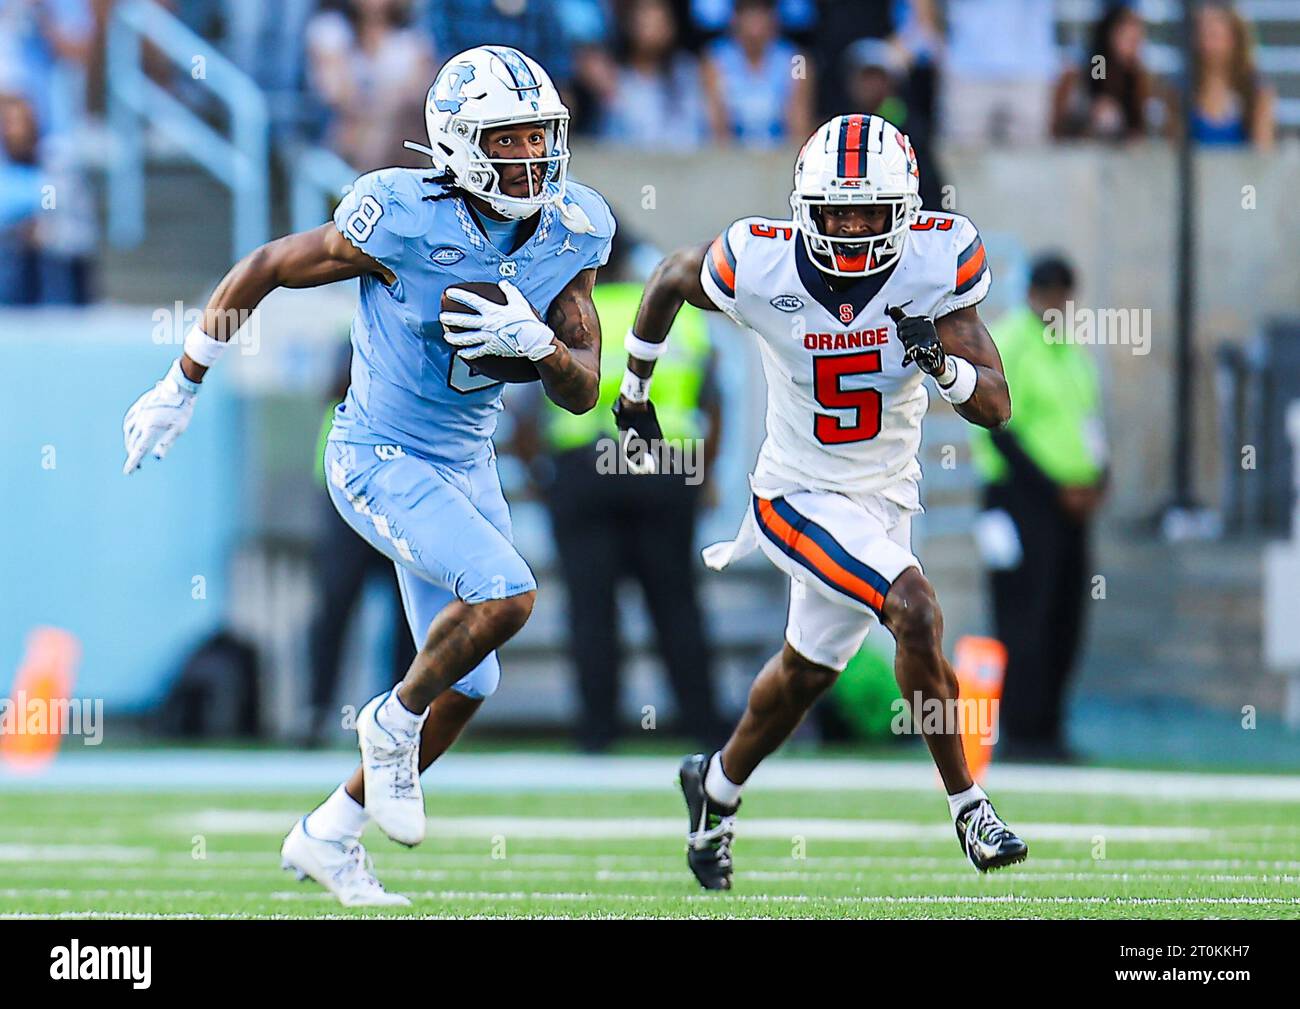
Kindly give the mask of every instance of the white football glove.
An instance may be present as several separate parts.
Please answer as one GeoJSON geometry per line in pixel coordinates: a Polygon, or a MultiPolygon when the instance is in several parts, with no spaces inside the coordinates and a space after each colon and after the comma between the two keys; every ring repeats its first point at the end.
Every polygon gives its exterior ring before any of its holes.
{"type": "Polygon", "coordinates": [[[193,412],[195,393],[181,371],[178,359],[173,363],[166,376],[136,401],[126,413],[123,424],[124,440],[127,457],[122,473],[129,474],[139,468],[145,455],[151,451],[158,460],[164,458],[171,446],[187,427],[193,412]]]}
{"type": "Polygon", "coordinates": [[[536,362],[555,352],[557,348],[553,331],[537,318],[531,306],[518,289],[506,280],[498,284],[508,299],[504,305],[498,305],[468,291],[457,289],[454,295],[456,301],[474,309],[474,313],[443,311],[438,318],[444,328],[444,337],[448,343],[460,349],[459,356],[469,361],[484,356],[519,357],[536,362]],[[450,332],[450,326],[469,327],[462,332],[450,332]]]}

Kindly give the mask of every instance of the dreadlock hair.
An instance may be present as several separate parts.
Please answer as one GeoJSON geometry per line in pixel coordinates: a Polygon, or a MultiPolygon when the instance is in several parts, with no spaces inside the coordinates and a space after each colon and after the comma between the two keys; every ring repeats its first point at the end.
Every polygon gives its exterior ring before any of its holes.
{"type": "Polygon", "coordinates": [[[424,183],[442,187],[441,191],[423,196],[421,200],[434,202],[457,197],[455,174],[448,168],[440,173],[423,179],[424,183]]]}

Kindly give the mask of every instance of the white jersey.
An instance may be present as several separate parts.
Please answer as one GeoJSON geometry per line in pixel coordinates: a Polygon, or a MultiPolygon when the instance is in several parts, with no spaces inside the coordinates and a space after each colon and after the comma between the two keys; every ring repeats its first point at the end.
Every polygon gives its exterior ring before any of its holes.
{"type": "Polygon", "coordinates": [[[884,276],[867,276],[835,291],[809,259],[794,221],[749,217],[735,222],[715,240],[705,257],[700,280],[715,305],[740,325],[758,333],[768,391],[765,438],[751,482],[756,495],[769,498],[801,490],[830,491],[857,497],[879,494],[905,509],[919,509],[917,455],[928,397],[919,368],[902,363],[903,349],[886,307],[903,306],[907,314],[936,318],[983,301],[991,281],[984,248],[974,225],[964,216],[922,210],[894,269],[884,276]]]}

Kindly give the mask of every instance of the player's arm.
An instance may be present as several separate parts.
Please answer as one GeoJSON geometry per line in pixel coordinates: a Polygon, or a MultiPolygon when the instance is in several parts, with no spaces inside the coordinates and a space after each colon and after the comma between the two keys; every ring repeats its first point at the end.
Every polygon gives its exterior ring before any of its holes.
{"type": "Polygon", "coordinates": [[[900,340],[904,346],[904,363],[913,363],[935,379],[941,396],[950,402],[964,419],[986,428],[1001,428],[1010,420],[1011,404],[1000,355],[974,305],[952,311],[935,321],[923,316],[907,316],[901,307],[891,307],[886,311],[895,322],[900,340]]]}
{"type": "MultiPolygon", "coordinates": [[[[262,300],[277,288],[311,288],[376,272],[390,285],[395,278],[388,269],[352,244],[331,224],[324,224],[312,230],[283,237],[259,247],[231,268],[215,289],[207,304],[200,329],[215,342],[227,343],[262,300]]],[[[201,382],[212,361],[199,345],[192,348],[187,338],[185,352],[180,359],[183,372],[193,382],[201,382]]]]}
{"type": "Polygon", "coordinates": [[[597,270],[592,268],[580,271],[551,302],[546,321],[555,337],[558,350],[536,362],[544,390],[553,403],[575,414],[582,414],[594,408],[599,394],[601,337],[600,322],[591,296],[597,270]]]}
{"type": "Polygon", "coordinates": [[[966,420],[987,428],[1002,428],[1011,418],[1011,400],[999,352],[975,306],[970,306],[941,317],[936,323],[936,329],[947,358],[955,362],[965,361],[974,367],[976,380],[970,397],[962,403],[954,405],[958,413],[966,420]]]}
{"type": "Polygon", "coordinates": [[[161,460],[188,424],[198,389],[208,369],[219,359],[242,324],[269,293],[279,287],[307,288],[376,272],[389,284],[395,279],[388,269],[344,238],[332,223],[282,238],[259,247],[236,264],[220,282],[207,303],[202,321],[186,335],[183,354],[173,363],[166,376],[134,403],[125,416],[123,427],[127,457],[123,473],[133,472],[149,452],[161,460]]]}
{"type": "Polygon", "coordinates": [[[684,302],[705,310],[719,310],[702,285],[701,274],[710,244],[680,248],[658,264],[644,288],[633,326],[625,338],[625,347],[629,353],[626,371],[614,410],[623,449],[634,472],[654,472],[654,458],[642,444],[662,439],[662,433],[649,398],[650,381],[656,361],[666,349],[666,338],[684,302]]]}

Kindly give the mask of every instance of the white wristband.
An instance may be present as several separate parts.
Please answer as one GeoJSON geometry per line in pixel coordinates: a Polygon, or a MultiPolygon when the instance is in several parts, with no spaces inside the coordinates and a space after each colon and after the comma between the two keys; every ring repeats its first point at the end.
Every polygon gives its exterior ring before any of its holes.
{"type": "Polygon", "coordinates": [[[174,360],[165,378],[175,383],[183,392],[193,396],[200,390],[202,384],[191,381],[185,374],[179,358],[174,360]]]}
{"type": "Polygon", "coordinates": [[[648,401],[651,378],[636,375],[631,369],[627,369],[621,384],[620,391],[623,397],[632,402],[640,403],[648,401]]]}
{"type": "Polygon", "coordinates": [[[644,361],[655,361],[667,351],[667,340],[657,343],[653,343],[641,340],[630,328],[624,340],[624,348],[631,356],[644,361]]]}
{"type": "Polygon", "coordinates": [[[963,358],[948,354],[944,374],[936,379],[940,394],[946,400],[955,405],[959,405],[967,401],[974,393],[978,377],[975,367],[963,358]]]}
{"type": "Polygon", "coordinates": [[[213,366],[226,351],[230,345],[228,341],[218,341],[208,336],[202,329],[200,325],[195,325],[186,335],[183,348],[186,355],[194,362],[206,368],[213,366]]]}

